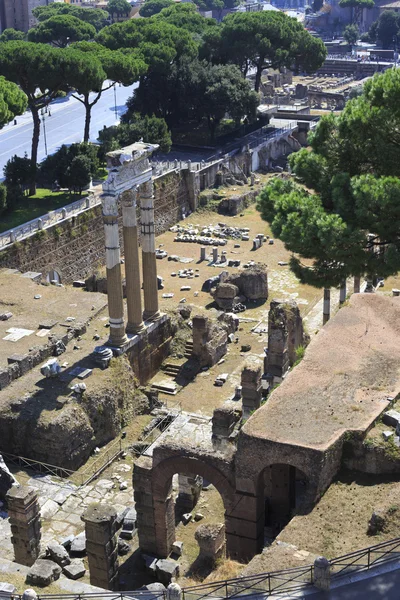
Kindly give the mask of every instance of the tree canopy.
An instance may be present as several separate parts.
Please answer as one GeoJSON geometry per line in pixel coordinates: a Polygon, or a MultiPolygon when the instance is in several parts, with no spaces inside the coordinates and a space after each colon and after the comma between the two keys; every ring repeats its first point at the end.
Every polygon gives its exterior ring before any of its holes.
{"type": "Polygon", "coordinates": [[[344,29],[343,33],[343,37],[347,43],[351,46],[355,45],[357,42],[359,34],[359,30],[357,25],[355,24],[348,24],[344,29]]]}
{"type": "Polygon", "coordinates": [[[362,13],[363,9],[372,9],[375,4],[374,0],[339,0],[339,6],[342,8],[351,8],[352,19],[352,23],[359,23],[362,13]]]}
{"type": "Polygon", "coordinates": [[[85,8],[69,4],[58,2],[53,2],[45,6],[38,6],[32,10],[33,15],[41,22],[46,20],[53,16],[64,15],[70,15],[75,17],[94,26],[97,31],[104,27],[109,16],[107,12],[101,9],[89,8],[85,8]]]}
{"type": "Polygon", "coordinates": [[[374,41],[379,40],[383,48],[387,49],[391,47],[396,47],[398,43],[398,38],[400,26],[400,21],[399,16],[395,11],[389,10],[384,10],[380,15],[378,19],[371,26],[368,35],[370,41],[374,41]]]}
{"type": "Polygon", "coordinates": [[[152,116],[146,115],[142,117],[138,114],[130,114],[129,119],[125,119],[125,122],[99,131],[99,137],[103,150],[103,154],[116,149],[126,146],[143,139],[150,143],[159,144],[161,152],[169,152],[172,143],[170,134],[165,120],[152,116]]]}
{"type": "Polygon", "coordinates": [[[216,27],[217,23],[214,19],[202,17],[194,4],[188,2],[181,4],[172,3],[172,5],[167,8],[165,8],[158,14],[156,19],[160,20],[186,30],[192,33],[202,35],[207,29],[216,27]]]}
{"type": "Polygon", "coordinates": [[[139,14],[143,17],[150,17],[160,12],[164,9],[174,4],[174,0],[146,0],[140,9],[139,14]]]}
{"type": "MultiPolygon", "coordinates": [[[[120,51],[112,51],[94,42],[79,42],[71,46],[70,50],[77,52],[81,57],[82,67],[77,69],[69,83],[77,92],[72,96],[85,106],[85,124],[83,141],[88,143],[90,135],[91,110],[99,100],[103,92],[116,83],[120,83],[124,85],[130,85],[139,79],[146,71],[147,67],[142,58],[133,52],[126,54],[120,51]],[[95,93],[94,97],[89,95],[93,92],[95,93]],[[108,81],[107,87],[103,86],[108,81]]],[[[78,64],[78,54],[75,59],[78,64]]]]}
{"type": "Polygon", "coordinates": [[[0,76],[0,128],[1,128],[17,116],[22,114],[27,109],[27,97],[16,84],[6,80],[4,77],[0,76]]]}
{"type": "Polygon", "coordinates": [[[270,221],[273,234],[282,239],[289,250],[298,254],[291,259],[291,268],[302,281],[320,287],[338,286],[348,275],[387,276],[397,273],[400,267],[399,193],[400,189],[400,73],[397,69],[391,69],[365,83],[363,95],[348,102],[340,116],[329,115],[322,118],[315,131],[310,137],[311,151],[304,149],[290,156],[290,164],[299,182],[277,180],[265,187],[259,197],[258,205],[263,218],[270,221]],[[302,259],[313,259],[313,265],[306,265],[302,259]]]}
{"type": "Polygon", "coordinates": [[[4,30],[0,36],[0,42],[5,42],[15,40],[19,40],[21,41],[25,39],[26,35],[24,32],[10,28],[8,28],[4,30]]]}
{"type": "Polygon", "coordinates": [[[35,27],[29,30],[28,35],[28,41],[39,43],[50,43],[58,47],[63,48],[73,42],[93,39],[96,34],[96,30],[94,26],[79,19],[74,16],[65,14],[54,16],[40,23],[35,27]]]}
{"type": "Polygon", "coordinates": [[[127,0],[108,0],[107,6],[107,10],[110,14],[113,21],[116,15],[118,17],[124,16],[128,16],[131,10],[131,6],[127,0]]]}
{"type": "Polygon", "coordinates": [[[322,41],[310,35],[298,21],[281,12],[270,11],[250,12],[230,14],[225,17],[217,35],[212,32],[213,39],[209,40],[214,60],[218,60],[223,63],[230,62],[238,65],[245,76],[251,66],[256,69],[255,84],[255,91],[259,90],[262,72],[266,67],[278,68],[285,67],[299,69],[312,72],[322,65],[326,55],[326,49],[322,41]]]}
{"type": "Polygon", "coordinates": [[[56,96],[59,90],[64,89],[72,79],[72,75],[76,73],[78,68],[82,67],[82,62],[77,64],[76,60],[81,58],[69,50],[57,48],[44,44],[20,41],[11,41],[0,44],[0,72],[10,81],[18,85],[27,97],[28,106],[32,114],[33,122],[33,131],[31,157],[32,167],[32,177],[30,193],[34,195],[36,188],[35,182],[37,159],[37,154],[40,131],[40,110],[48,105],[56,96]]]}

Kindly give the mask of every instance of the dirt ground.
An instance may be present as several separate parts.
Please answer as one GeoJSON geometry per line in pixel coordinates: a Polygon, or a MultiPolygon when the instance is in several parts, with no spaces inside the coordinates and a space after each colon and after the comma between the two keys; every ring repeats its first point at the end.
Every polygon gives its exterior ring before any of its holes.
{"type": "Polygon", "coordinates": [[[46,344],[48,334],[65,334],[67,325],[83,322],[96,315],[107,303],[106,296],[98,294],[88,294],[71,286],[61,287],[50,285],[39,285],[30,279],[22,276],[19,272],[12,274],[12,270],[2,269],[0,273],[0,313],[10,312],[14,315],[8,321],[0,321],[0,368],[7,366],[7,357],[13,354],[25,354],[33,346],[46,344]],[[2,339],[8,335],[7,330],[11,328],[22,328],[34,332],[29,335],[15,342],[2,339]],[[57,322],[50,330],[39,329],[39,325],[48,321],[57,322]],[[65,320],[69,317],[74,318],[70,323],[65,320]],[[43,338],[37,334],[41,332],[46,334],[43,338]],[[41,298],[34,299],[35,295],[41,298]]]}
{"type": "Polygon", "coordinates": [[[254,558],[245,568],[242,574],[248,575],[311,564],[317,556],[324,556],[330,559],[392,539],[400,535],[400,483],[386,478],[343,471],[309,514],[295,516],[279,535],[272,545],[254,558]],[[367,535],[368,523],[374,510],[380,510],[387,514],[385,530],[377,535],[367,535]]]}

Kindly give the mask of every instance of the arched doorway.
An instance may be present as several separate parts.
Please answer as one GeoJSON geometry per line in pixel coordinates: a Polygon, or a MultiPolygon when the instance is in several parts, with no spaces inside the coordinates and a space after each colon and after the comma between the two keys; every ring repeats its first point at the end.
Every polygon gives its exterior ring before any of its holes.
{"type": "MultiPolygon", "coordinates": [[[[135,492],[139,545],[142,551],[152,553],[163,558],[167,557],[175,540],[175,500],[172,488],[173,477],[177,474],[186,478],[190,481],[197,476],[202,478],[213,485],[219,493],[223,502],[225,523],[228,522],[232,507],[234,494],[234,488],[227,475],[213,465],[205,461],[191,456],[173,456],[160,461],[156,466],[144,468],[136,464],[134,471],[133,483],[135,492]]],[[[227,537],[227,553],[229,556],[229,537],[227,537]]]]}
{"type": "Polygon", "coordinates": [[[260,484],[264,498],[264,523],[266,531],[266,537],[274,538],[284,528],[294,515],[301,511],[307,498],[308,482],[307,476],[298,468],[289,464],[272,464],[265,468],[261,475],[261,480],[260,484]]]}
{"type": "Polygon", "coordinates": [[[52,269],[47,273],[46,277],[46,281],[49,283],[61,283],[61,277],[60,272],[54,269],[52,269]]]}

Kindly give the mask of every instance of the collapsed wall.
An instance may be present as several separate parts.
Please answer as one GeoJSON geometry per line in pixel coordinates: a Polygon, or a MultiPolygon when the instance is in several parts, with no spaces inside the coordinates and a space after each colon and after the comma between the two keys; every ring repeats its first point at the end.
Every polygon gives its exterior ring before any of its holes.
{"type": "Polygon", "coordinates": [[[16,399],[12,398],[3,402],[0,408],[0,451],[8,452],[43,462],[74,470],[80,467],[88,458],[95,447],[103,445],[116,437],[124,426],[137,415],[149,411],[148,399],[134,384],[134,374],[126,358],[120,357],[112,361],[106,376],[96,384],[94,378],[88,380],[87,389],[82,395],[77,394],[66,396],[59,395],[59,388],[46,379],[46,385],[36,393],[16,399]]]}

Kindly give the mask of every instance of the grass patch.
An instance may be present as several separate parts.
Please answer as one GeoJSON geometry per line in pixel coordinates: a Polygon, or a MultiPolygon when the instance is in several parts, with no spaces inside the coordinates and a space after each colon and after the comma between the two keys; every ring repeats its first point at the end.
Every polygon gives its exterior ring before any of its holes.
{"type": "Polygon", "coordinates": [[[8,211],[1,216],[0,227],[0,233],[16,227],[46,214],[51,211],[71,203],[86,195],[85,192],[82,196],[75,194],[71,194],[68,192],[51,192],[49,189],[39,188],[34,196],[26,196],[21,202],[17,203],[12,211],[8,211]]]}

